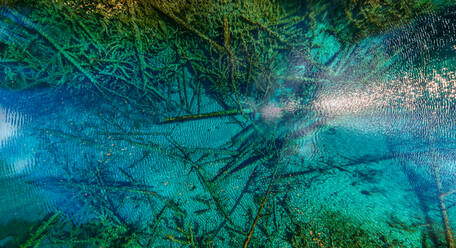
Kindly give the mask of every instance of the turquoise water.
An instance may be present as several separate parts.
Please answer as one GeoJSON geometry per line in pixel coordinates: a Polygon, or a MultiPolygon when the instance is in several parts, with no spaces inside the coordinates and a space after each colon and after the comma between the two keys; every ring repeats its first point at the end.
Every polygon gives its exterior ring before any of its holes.
{"type": "MultiPolygon", "coordinates": [[[[72,87],[62,84],[51,87],[39,86],[24,90],[0,89],[0,247],[184,247],[354,247],[448,247],[448,228],[456,227],[455,175],[456,171],[455,141],[456,63],[456,21],[455,11],[423,16],[413,22],[364,39],[354,44],[342,44],[321,25],[314,41],[320,45],[311,51],[311,56],[325,67],[316,69],[298,54],[293,54],[289,64],[280,65],[277,73],[284,74],[265,102],[243,94],[237,97],[243,110],[230,114],[170,122],[168,118],[199,113],[218,113],[228,109],[205,89],[198,100],[184,102],[177,92],[169,93],[172,100],[191,106],[186,111],[164,107],[161,103],[146,107],[119,96],[106,96],[93,87],[72,87]]],[[[2,70],[17,70],[16,65],[1,61],[2,70]]],[[[196,98],[195,88],[188,88],[188,99],[196,98]]],[[[191,71],[183,71],[184,77],[193,82],[191,71]]],[[[1,71],[0,80],[8,80],[8,75],[1,71]]],[[[1,19],[3,24],[13,25],[1,19]]],[[[9,39],[1,36],[0,41],[9,39]]]]}

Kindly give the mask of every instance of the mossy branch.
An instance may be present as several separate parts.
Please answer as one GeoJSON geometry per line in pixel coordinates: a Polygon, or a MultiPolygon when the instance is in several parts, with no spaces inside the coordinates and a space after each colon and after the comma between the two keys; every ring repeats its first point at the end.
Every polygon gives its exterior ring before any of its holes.
{"type": "Polygon", "coordinates": [[[220,53],[226,53],[226,50],[221,46],[213,40],[187,23],[183,20],[175,15],[170,11],[163,8],[159,6],[159,4],[154,1],[149,2],[156,10],[170,18],[177,23],[181,25],[187,29],[188,30],[192,32],[202,39],[206,41],[211,45],[217,49],[220,53]]]}
{"type": "Polygon", "coordinates": [[[99,83],[92,74],[83,68],[80,63],[79,63],[68,53],[49,35],[40,27],[39,27],[30,20],[28,18],[24,17],[19,13],[12,9],[7,10],[11,15],[12,18],[26,26],[28,28],[36,31],[40,35],[48,42],[67,60],[79,71],[102,93],[104,92],[100,87],[99,83]]]}
{"type": "Polygon", "coordinates": [[[22,245],[19,247],[23,248],[34,247],[38,247],[45,236],[46,234],[58,220],[60,218],[61,214],[60,212],[56,212],[52,215],[37,228],[35,232],[31,234],[30,238],[22,245]]]}
{"type": "Polygon", "coordinates": [[[163,119],[161,123],[184,122],[184,121],[197,120],[211,118],[230,116],[235,115],[252,113],[252,110],[247,109],[242,112],[238,109],[234,109],[232,110],[226,110],[214,112],[196,114],[192,115],[184,115],[175,117],[171,117],[163,119]]]}
{"type": "Polygon", "coordinates": [[[275,38],[280,42],[290,47],[290,48],[293,47],[293,44],[284,39],[277,33],[272,30],[264,24],[260,22],[253,20],[248,17],[244,15],[241,15],[242,18],[249,23],[253,25],[255,25],[259,27],[265,31],[270,35],[275,38]]]}

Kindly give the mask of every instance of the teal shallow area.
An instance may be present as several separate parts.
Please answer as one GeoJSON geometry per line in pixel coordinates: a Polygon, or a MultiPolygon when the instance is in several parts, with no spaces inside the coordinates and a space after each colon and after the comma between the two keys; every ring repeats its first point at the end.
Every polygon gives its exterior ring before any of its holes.
{"type": "MultiPolygon", "coordinates": [[[[110,68],[97,75],[89,62],[80,64],[73,77],[57,75],[56,80],[81,82],[73,87],[60,82],[54,85],[41,82],[27,89],[0,88],[0,247],[367,247],[450,247],[454,236],[450,228],[456,228],[456,104],[456,11],[451,9],[421,16],[412,21],[350,43],[340,40],[327,22],[317,19],[313,29],[301,35],[313,38],[306,55],[281,48],[275,56],[288,58],[287,62],[271,66],[271,75],[258,75],[257,85],[273,78],[275,84],[260,97],[247,94],[248,90],[237,84],[239,90],[226,95],[226,103],[204,81],[187,63],[177,77],[169,80],[177,87],[163,91],[156,85],[167,100],[144,104],[150,96],[129,88],[126,95],[113,85],[92,84],[89,73],[101,81],[108,70],[120,78],[132,71],[138,78],[141,70],[127,67],[127,72],[110,68]]],[[[63,69],[76,64],[62,54],[73,52],[69,39],[50,39],[25,16],[20,17],[16,10],[4,8],[0,23],[0,50],[22,38],[52,40],[64,48],[56,53],[63,69]]],[[[24,69],[20,64],[0,57],[0,81],[19,80],[10,73],[24,69]]],[[[50,63],[45,68],[31,68],[24,75],[34,77],[35,69],[43,76],[59,67],[50,63]]],[[[157,53],[152,61],[159,63],[174,58],[157,53]]],[[[62,22],[62,26],[72,27],[78,24],[62,22]]],[[[231,62],[220,58],[220,64],[231,62]]],[[[49,28],[50,35],[58,32],[49,28]]]]}

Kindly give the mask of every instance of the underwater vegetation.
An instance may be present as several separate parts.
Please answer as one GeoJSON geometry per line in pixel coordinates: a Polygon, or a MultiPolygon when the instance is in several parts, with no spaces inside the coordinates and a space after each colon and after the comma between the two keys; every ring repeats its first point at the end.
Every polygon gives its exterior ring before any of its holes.
{"type": "Polygon", "coordinates": [[[64,85],[75,88],[93,87],[107,95],[115,95],[139,104],[165,102],[168,109],[184,105],[187,112],[199,101],[205,89],[230,106],[239,106],[242,96],[258,99],[268,99],[278,84],[287,75],[279,66],[298,58],[321,70],[325,61],[319,61],[312,57],[312,49],[322,46],[317,41],[317,20],[328,16],[332,21],[340,20],[344,23],[334,23],[335,34],[342,40],[355,41],[377,32],[395,23],[404,22],[436,8],[430,1],[312,1],[308,2],[248,1],[94,1],[73,0],[43,1],[7,1],[5,5],[13,7],[2,11],[2,82],[3,88],[24,89],[40,85],[64,85]],[[26,8],[29,13],[26,18],[14,9],[26,8]],[[169,98],[178,93],[180,102],[172,103],[169,98]],[[357,37],[347,37],[351,34],[357,37]]]}
{"type": "MultiPolygon", "coordinates": [[[[41,115],[29,136],[38,144],[33,151],[37,164],[32,176],[14,175],[40,190],[56,204],[40,220],[24,223],[14,219],[0,227],[0,244],[12,247],[448,247],[455,247],[450,218],[455,193],[448,178],[440,178],[440,167],[432,165],[427,172],[432,175],[430,196],[419,198],[433,207],[425,210],[428,219],[415,218],[417,223],[408,223],[392,214],[383,224],[390,228],[382,232],[341,211],[342,205],[312,202],[313,187],[342,175],[350,179],[337,188],[353,188],[360,200],[390,193],[378,185],[383,175],[377,167],[381,163],[427,153],[418,151],[349,157],[338,154],[323,154],[327,147],[338,145],[336,141],[320,144],[302,145],[310,135],[336,137],[342,129],[328,125],[339,113],[323,115],[313,108],[329,85],[344,86],[354,82],[367,86],[395,76],[388,74],[408,62],[398,45],[384,48],[393,42],[389,37],[369,38],[432,13],[436,13],[453,4],[429,0],[270,1],[198,0],[95,0],[2,0],[0,4],[0,88],[19,92],[31,92],[46,89],[56,90],[56,101],[42,93],[18,102],[40,103],[39,112],[52,112],[58,102],[80,99],[70,114],[41,115]],[[9,227],[20,225],[26,230],[8,232],[9,227]],[[52,118],[61,119],[57,125],[52,118]]],[[[14,166],[13,162],[0,160],[0,167],[14,166]]],[[[433,96],[427,95],[419,99],[425,101],[433,96]]],[[[331,195],[342,194],[336,189],[331,195]]],[[[354,149],[346,145],[342,150],[354,149]]]]}
{"type": "Polygon", "coordinates": [[[337,36],[348,42],[355,42],[370,35],[378,33],[401,24],[407,23],[417,17],[444,7],[441,1],[423,0],[416,1],[414,0],[401,0],[397,1],[387,0],[350,0],[346,1],[331,1],[330,3],[334,9],[331,13],[332,15],[331,21],[334,26],[337,36]]]}
{"type": "Polygon", "coordinates": [[[210,91],[231,105],[239,101],[239,94],[267,97],[277,80],[275,67],[283,61],[280,51],[291,49],[292,42],[297,42],[299,30],[294,30],[298,23],[304,23],[304,18],[291,17],[276,2],[248,1],[243,3],[212,1],[183,1],[179,2],[159,1],[37,1],[25,5],[34,9],[25,21],[18,12],[11,8],[4,12],[2,22],[17,39],[5,38],[3,42],[3,65],[11,68],[2,75],[4,87],[22,89],[42,84],[65,84],[69,81],[71,87],[94,87],[106,94],[119,96],[131,101],[167,103],[166,108],[175,108],[183,103],[188,112],[192,104],[199,103],[203,90],[210,91]],[[179,92],[179,102],[173,104],[169,98],[179,92]],[[32,30],[24,34],[23,28],[32,30]],[[49,64],[36,63],[49,60],[49,64]],[[11,81],[11,77],[22,79],[11,81]]]}

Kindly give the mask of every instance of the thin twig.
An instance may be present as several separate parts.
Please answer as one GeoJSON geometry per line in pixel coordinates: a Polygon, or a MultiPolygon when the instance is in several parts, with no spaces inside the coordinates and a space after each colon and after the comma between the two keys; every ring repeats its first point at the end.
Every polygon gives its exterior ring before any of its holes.
{"type": "Polygon", "coordinates": [[[252,237],[256,226],[261,216],[261,213],[266,204],[267,201],[272,189],[272,185],[275,179],[278,169],[278,165],[276,165],[274,172],[271,178],[270,182],[268,186],[267,191],[258,211],[255,219],[251,227],[243,246],[243,248],[247,248],[250,241],[252,237]]]}

